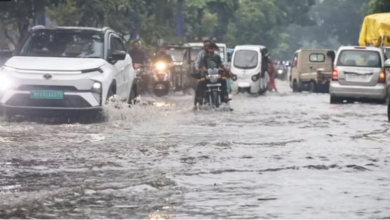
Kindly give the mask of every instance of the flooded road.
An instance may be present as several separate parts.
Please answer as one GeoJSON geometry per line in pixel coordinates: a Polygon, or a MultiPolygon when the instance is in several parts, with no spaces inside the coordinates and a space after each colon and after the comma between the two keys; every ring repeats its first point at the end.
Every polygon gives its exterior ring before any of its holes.
{"type": "Polygon", "coordinates": [[[390,125],[387,121],[385,105],[359,104],[329,105],[329,94],[293,94],[286,83],[278,82],[279,92],[256,98],[237,96],[231,104],[234,112],[192,112],[192,96],[170,97],[163,100],[175,105],[167,106],[141,106],[130,109],[109,109],[110,121],[102,124],[62,124],[58,125],[30,122],[9,123],[4,121],[0,122],[0,218],[144,218],[148,219],[203,218],[390,218],[390,125]]]}

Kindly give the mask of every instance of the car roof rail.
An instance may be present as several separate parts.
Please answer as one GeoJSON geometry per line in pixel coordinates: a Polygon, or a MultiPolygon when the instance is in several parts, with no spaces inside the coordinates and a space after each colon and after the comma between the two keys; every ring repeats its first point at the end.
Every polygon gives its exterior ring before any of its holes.
{"type": "Polygon", "coordinates": [[[111,30],[109,31],[114,31],[112,28],[108,27],[103,27],[102,30],[103,32],[107,31],[111,30]]]}
{"type": "Polygon", "coordinates": [[[46,26],[42,25],[37,25],[33,27],[32,26],[31,30],[44,29],[46,29],[46,26]]]}

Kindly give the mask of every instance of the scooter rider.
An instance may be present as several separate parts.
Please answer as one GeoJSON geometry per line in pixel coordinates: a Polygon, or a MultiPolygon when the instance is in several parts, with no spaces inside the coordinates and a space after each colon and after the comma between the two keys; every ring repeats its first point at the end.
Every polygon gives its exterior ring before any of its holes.
{"type": "MultiPolygon", "coordinates": [[[[210,46],[205,46],[204,48],[206,53],[205,54],[202,59],[200,63],[200,67],[202,71],[202,77],[203,79],[206,75],[207,71],[210,69],[218,69],[218,71],[225,71],[222,61],[221,57],[217,54],[214,52],[219,50],[218,46],[214,43],[211,43],[210,46]]],[[[196,100],[195,105],[195,109],[197,103],[202,101],[205,91],[207,83],[207,81],[199,81],[198,84],[195,100],[196,100]]],[[[220,80],[222,93],[221,97],[221,101],[225,103],[229,102],[228,101],[228,96],[226,82],[224,83],[221,78],[220,80]]]]}
{"type": "Polygon", "coordinates": [[[159,53],[154,56],[152,60],[153,63],[155,63],[159,61],[166,62],[164,63],[171,64],[173,61],[172,56],[166,53],[167,49],[167,47],[168,46],[164,45],[160,47],[159,52],[159,53]]]}

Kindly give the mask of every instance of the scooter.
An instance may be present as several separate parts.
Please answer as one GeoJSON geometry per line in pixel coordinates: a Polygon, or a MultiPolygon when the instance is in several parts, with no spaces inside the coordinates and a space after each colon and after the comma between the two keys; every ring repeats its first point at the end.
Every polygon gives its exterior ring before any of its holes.
{"type": "Polygon", "coordinates": [[[154,77],[153,90],[155,95],[159,97],[161,97],[169,94],[171,86],[171,80],[170,74],[171,76],[170,69],[171,65],[164,62],[158,62],[154,64],[153,73],[154,77]]]}

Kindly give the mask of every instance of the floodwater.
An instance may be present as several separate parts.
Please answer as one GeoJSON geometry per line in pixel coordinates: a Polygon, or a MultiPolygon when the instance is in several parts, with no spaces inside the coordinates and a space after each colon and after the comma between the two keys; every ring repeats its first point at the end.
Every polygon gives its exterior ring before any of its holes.
{"type": "Polygon", "coordinates": [[[156,106],[139,106],[128,109],[108,109],[110,121],[99,124],[57,124],[28,121],[20,122],[0,122],[0,218],[133,218],[156,219],[199,218],[390,218],[390,125],[387,121],[386,106],[369,104],[329,105],[329,94],[292,94],[286,82],[278,82],[279,92],[257,97],[236,96],[231,104],[234,112],[192,111],[192,96],[173,96],[158,100],[156,106]],[[171,104],[161,105],[162,100],[171,104]]]}

